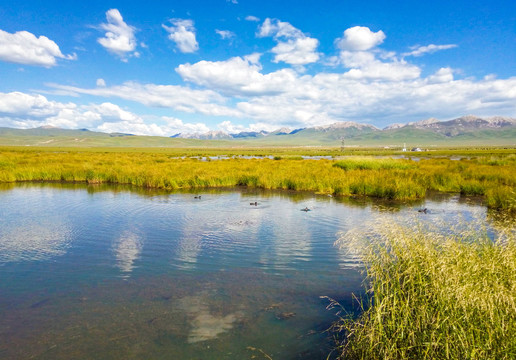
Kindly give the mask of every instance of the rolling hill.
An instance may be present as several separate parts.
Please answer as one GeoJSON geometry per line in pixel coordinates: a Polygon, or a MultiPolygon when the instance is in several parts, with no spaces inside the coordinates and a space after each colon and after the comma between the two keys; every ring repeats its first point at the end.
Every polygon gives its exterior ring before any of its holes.
{"type": "Polygon", "coordinates": [[[485,118],[470,115],[442,122],[433,118],[406,124],[393,124],[381,130],[371,125],[352,122],[340,122],[328,125],[293,130],[285,128],[272,132],[245,132],[230,134],[215,130],[204,134],[177,134],[170,137],[146,136],[138,136],[129,134],[96,132],[85,129],[73,130],[56,128],[47,126],[31,129],[0,128],[0,145],[76,147],[222,147],[245,146],[401,146],[406,143],[408,147],[417,146],[463,146],[494,145],[516,146],[516,119],[505,117],[493,117],[485,118]]]}

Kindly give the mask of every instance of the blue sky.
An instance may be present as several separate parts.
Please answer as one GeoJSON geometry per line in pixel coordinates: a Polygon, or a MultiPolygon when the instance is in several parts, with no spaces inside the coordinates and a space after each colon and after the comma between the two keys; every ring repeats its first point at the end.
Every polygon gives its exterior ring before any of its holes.
{"type": "Polygon", "coordinates": [[[166,136],[175,134],[222,130],[227,132],[273,130],[282,127],[299,128],[348,121],[371,124],[379,127],[434,117],[444,120],[468,114],[483,116],[516,116],[516,3],[512,1],[366,1],[280,1],[214,0],[161,2],[109,1],[68,2],[40,1],[0,1],[0,126],[27,128],[49,125],[65,128],[87,128],[92,130],[166,136]]]}

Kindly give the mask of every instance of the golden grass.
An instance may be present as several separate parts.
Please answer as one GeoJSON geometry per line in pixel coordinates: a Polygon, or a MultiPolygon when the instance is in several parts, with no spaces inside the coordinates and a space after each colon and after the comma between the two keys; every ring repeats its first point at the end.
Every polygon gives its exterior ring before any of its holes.
{"type": "Polygon", "coordinates": [[[404,225],[383,222],[372,226],[370,231],[358,237],[350,233],[342,235],[338,243],[359,252],[365,262],[367,277],[367,294],[369,298],[363,306],[363,313],[357,318],[343,317],[333,327],[337,342],[337,351],[342,359],[516,359],[516,240],[514,223],[498,225],[498,237],[494,240],[489,238],[485,229],[463,226],[443,232],[418,223],[404,225]]]}
{"type": "MultiPolygon", "coordinates": [[[[427,191],[459,192],[464,195],[474,195],[485,196],[488,207],[513,210],[510,204],[514,203],[516,183],[516,158],[515,154],[493,155],[489,152],[483,156],[455,161],[444,158],[433,158],[419,160],[361,157],[344,158],[339,160],[301,160],[300,156],[285,150],[282,155],[276,155],[275,159],[252,159],[232,158],[214,161],[202,161],[188,157],[178,157],[182,150],[178,149],[170,150],[158,149],[154,151],[111,151],[92,150],[5,148],[0,150],[0,182],[37,181],[55,181],[97,183],[130,184],[143,187],[169,190],[208,187],[225,187],[244,186],[268,189],[284,189],[347,196],[367,196],[403,200],[423,198],[427,191]]],[[[206,155],[211,153],[202,150],[187,149],[188,154],[206,155]]],[[[265,150],[252,149],[252,155],[271,155],[265,150]]],[[[241,149],[239,154],[246,154],[246,150],[241,149]]]]}

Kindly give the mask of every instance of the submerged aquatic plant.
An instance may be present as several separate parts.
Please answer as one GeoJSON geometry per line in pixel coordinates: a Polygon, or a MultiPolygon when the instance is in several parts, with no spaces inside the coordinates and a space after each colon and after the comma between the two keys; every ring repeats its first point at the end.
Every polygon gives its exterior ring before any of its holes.
{"type": "Polygon", "coordinates": [[[370,231],[341,234],[337,244],[359,253],[365,265],[367,297],[362,304],[363,311],[359,317],[342,317],[333,327],[340,359],[516,359],[516,233],[513,221],[497,222],[494,227],[498,236],[494,239],[488,236],[488,230],[463,222],[446,230],[416,221],[403,223],[375,223],[370,231]]]}

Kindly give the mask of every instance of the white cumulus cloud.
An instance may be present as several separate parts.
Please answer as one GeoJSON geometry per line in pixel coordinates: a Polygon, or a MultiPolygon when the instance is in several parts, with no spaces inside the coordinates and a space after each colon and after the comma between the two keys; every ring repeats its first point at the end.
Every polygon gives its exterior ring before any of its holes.
{"type": "Polygon", "coordinates": [[[142,119],[136,115],[119,107],[118,105],[107,102],[100,104],[80,105],[70,102],[64,103],[48,100],[45,96],[38,94],[28,94],[20,92],[13,92],[9,93],[0,93],[0,117],[5,126],[11,126],[24,128],[37,126],[48,125],[65,128],[93,128],[97,125],[103,122],[111,122],[124,121],[132,123],[143,123],[142,119]]]}
{"type": "Polygon", "coordinates": [[[101,24],[100,28],[106,31],[105,36],[96,40],[110,52],[119,56],[122,60],[126,61],[131,52],[133,52],[133,56],[139,57],[139,52],[134,52],[137,46],[137,42],[135,36],[135,28],[125,23],[118,9],[111,9],[106,12],[107,23],[101,24]]]}
{"type": "Polygon", "coordinates": [[[161,119],[165,121],[167,125],[168,132],[172,135],[180,133],[204,133],[210,130],[204,123],[185,123],[180,119],[172,117],[162,116],[161,119]]]}
{"type": "Polygon", "coordinates": [[[414,79],[420,76],[421,70],[418,66],[408,63],[402,59],[398,59],[395,52],[390,52],[374,49],[378,45],[382,43],[385,38],[383,31],[373,32],[367,27],[356,26],[345,30],[342,38],[336,38],[335,43],[336,47],[341,50],[339,56],[330,58],[329,65],[335,65],[340,64],[349,69],[344,75],[349,78],[356,79],[382,80],[397,81],[408,79],[414,79]]]}
{"type": "Polygon", "coordinates": [[[192,53],[198,50],[199,46],[196,37],[196,32],[193,21],[188,19],[171,19],[170,22],[174,25],[170,27],[163,24],[163,27],[169,34],[168,38],[176,43],[179,50],[184,53],[192,53]]]}
{"type": "Polygon", "coordinates": [[[271,95],[284,91],[284,86],[297,77],[291,69],[284,69],[265,75],[260,72],[262,68],[259,62],[259,54],[253,54],[245,57],[235,57],[225,61],[213,62],[204,60],[194,64],[182,64],[176,70],[184,79],[220,92],[227,95],[242,96],[271,95]]]}
{"type": "Polygon", "coordinates": [[[273,37],[278,44],[270,51],[275,54],[274,63],[283,62],[297,66],[301,66],[319,61],[320,55],[316,50],[319,44],[319,40],[307,36],[300,30],[296,28],[289,23],[274,19],[267,18],[258,29],[257,37],[273,37]]]}
{"type": "Polygon", "coordinates": [[[342,50],[353,51],[363,51],[368,50],[382,43],[386,37],[383,31],[373,32],[367,27],[355,26],[356,27],[349,28],[344,31],[342,38],[338,38],[335,42],[338,48],[342,50]]]}
{"type": "Polygon", "coordinates": [[[115,104],[108,102],[97,104],[80,105],[73,103],[64,103],[48,100],[45,96],[37,94],[29,94],[17,92],[0,93],[0,126],[19,128],[32,128],[47,125],[69,129],[87,128],[95,131],[128,133],[138,135],[170,136],[179,133],[205,132],[210,129],[204,124],[200,123],[193,124],[184,122],[179,119],[170,117],[162,117],[154,120],[160,124],[147,121],[142,117],[115,104]]]}
{"type": "Polygon", "coordinates": [[[450,82],[454,80],[453,71],[452,69],[447,67],[448,68],[440,68],[435,74],[431,75],[426,80],[430,83],[441,83],[450,82]]]}
{"type": "Polygon", "coordinates": [[[395,80],[414,79],[420,77],[421,69],[417,65],[410,64],[402,60],[396,60],[396,59],[386,62],[378,60],[374,53],[363,51],[350,52],[352,51],[341,51],[340,56],[342,64],[350,69],[345,75],[350,78],[361,79],[395,80]]]}
{"type": "Polygon", "coordinates": [[[76,54],[70,55],[63,55],[58,46],[55,42],[44,36],[37,37],[32,33],[25,31],[20,31],[13,34],[0,30],[0,60],[21,64],[51,67],[56,65],[56,58],[71,60],[75,60],[77,58],[76,54]]]}

